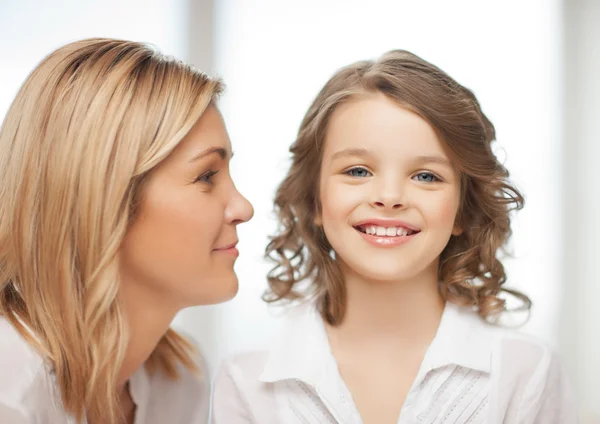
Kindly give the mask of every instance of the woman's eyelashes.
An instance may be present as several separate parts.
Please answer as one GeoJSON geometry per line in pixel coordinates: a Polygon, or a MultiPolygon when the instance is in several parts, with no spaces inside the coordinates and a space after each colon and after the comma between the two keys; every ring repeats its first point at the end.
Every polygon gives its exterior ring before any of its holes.
{"type": "Polygon", "coordinates": [[[211,185],[214,183],[213,178],[220,171],[211,169],[199,175],[193,182],[194,183],[198,183],[211,185]]]}

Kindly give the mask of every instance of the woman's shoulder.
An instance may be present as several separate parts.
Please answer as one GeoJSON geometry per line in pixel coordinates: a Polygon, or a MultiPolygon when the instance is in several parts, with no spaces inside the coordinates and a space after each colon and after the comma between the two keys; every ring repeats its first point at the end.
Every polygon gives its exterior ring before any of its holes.
{"type": "Polygon", "coordinates": [[[11,392],[15,392],[15,388],[21,388],[25,389],[33,383],[37,374],[45,369],[44,361],[34,348],[29,344],[5,317],[0,316],[0,359],[1,363],[0,370],[0,393],[3,394],[8,387],[11,392]]]}
{"type": "Polygon", "coordinates": [[[27,409],[26,402],[37,402],[51,393],[50,380],[47,368],[42,358],[38,353],[21,335],[5,317],[0,315],[0,403],[4,408],[27,409]]]}

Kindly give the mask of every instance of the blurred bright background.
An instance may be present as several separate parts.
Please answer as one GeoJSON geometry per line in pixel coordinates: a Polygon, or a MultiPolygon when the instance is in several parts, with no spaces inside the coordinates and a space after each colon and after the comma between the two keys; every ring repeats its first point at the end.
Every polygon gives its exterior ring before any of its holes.
{"type": "Polygon", "coordinates": [[[0,119],[4,115],[23,80],[44,55],[68,42],[87,37],[115,37],[147,42],[225,80],[228,88],[220,103],[237,155],[232,163],[233,175],[241,192],[255,205],[255,219],[239,228],[241,254],[236,266],[240,280],[239,296],[224,305],[186,309],[176,319],[175,325],[194,335],[203,347],[213,375],[223,358],[237,351],[264,346],[278,325],[275,315],[260,299],[270,265],[261,259],[268,236],[276,228],[271,205],[277,183],[282,179],[289,162],[288,148],[311,100],[336,69],[356,60],[376,58],[389,49],[405,48],[435,64],[475,92],[498,132],[497,150],[511,172],[512,179],[526,195],[526,208],[514,218],[513,259],[507,261],[508,285],[528,293],[534,303],[531,319],[523,329],[555,346],[565,358],[587,422],[600,422],[600,391],[600,279],[595,268],[600,260],[600,188],[595,173],[600,156],[600,0],[428,0],[419,2],[403,0],[287,0],[53,0],[0,0],[0,119]]]}

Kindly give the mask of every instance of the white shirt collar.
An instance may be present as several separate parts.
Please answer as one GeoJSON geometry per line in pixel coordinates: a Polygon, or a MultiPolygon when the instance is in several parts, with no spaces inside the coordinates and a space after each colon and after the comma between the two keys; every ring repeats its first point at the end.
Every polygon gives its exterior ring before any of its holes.
{"type": "Polygon", "coordinates": [[[146,404],[149,397],[150,383],[150,377],[146,368],[145,364],[142,364],[138,370],[136,370],[130,378],[129,381],[130,394],[133,401],[139,410],[141,405],[146,404]]]}
{"type": "Polygon", "coordinates": [[[475,311],[467,307],[462,307],[450,302],[447,302],[435,337],[427,351],[422,366],[425,372],[451,364],[462,366],[471,369],[489,373],[491,368],[491,355],[493,347],[493,342],[501,328],[492,326],[484,321],[475,311]]]}
{"type": "Polygon", "coordinates": [[[298,379],[314,386],[319,379],[322,369],[332,357],[323,321],[313,302],[308,302],[293,307],[286,315],[281,329],[270,350],[267,362],[259,379],[264,382],[272,382],[289,379],[298,379]]]}
{"type": "MultiPolygon", "coordinates": [[[[315,386],[333,371],[332,367],[338,368],[331,352],[323,321],[314,304],[310,302],[294,307],[285,318],[282,328],[271,349],[263,371],[259,378],[263,382],[273,382],[290,379],[296,379],[315,386]]],[[[498,330],[485,322],[473,310],[447,302],[435,337],[427,351],[417,378],[417,382],[428,372],[446,365],[453,364],[489,373],[490,371],[493,342],[498,330]]]]}

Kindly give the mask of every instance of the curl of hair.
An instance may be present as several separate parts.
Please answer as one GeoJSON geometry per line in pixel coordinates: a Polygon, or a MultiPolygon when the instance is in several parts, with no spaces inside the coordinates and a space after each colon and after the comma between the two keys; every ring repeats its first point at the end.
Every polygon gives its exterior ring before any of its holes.
{"type": "Polygon", "coordinates": [[[313,222],[320,210],[319,183],[322,154],[329,119],[340,105],[364,96],[380,93],[426,120],[436,132],[461,176],[461,200],[456,222],[463,233],[452,237],[441,255],[439,269],[440,293],[444,299],[463,305],[474,306],[482,318],[491,320],[507,308],[502,293],[508,293],[521,300],[521,310],[529,310],[532,302],[523,293],[503,287],[507,277],[502,264],[497,256],[511,235],[509,212],[522,208],[524,200],[519,191],[508,182],[508,172],[493,153],[491,145],[495,138],[495,129],[484,113],[472,92],[459,84],[440,69],[408,51],[397,50],[386,53],[378,61],[361,61],[340,69],[324,86],[309,108],[300,126],[297,137],[291,147],[292,164],[285,178],[277,189],[274,204],[280,226],[266,247],[266,257],[276,263],[268,275],[269,288],[262,297],[266,302],[289,301],[307,296],[307,291],[298,289],[300,282],[311,281],[311,293],[315,296],[324,319],[332,325],[338,325],[343,320],[346,308],[346,292],[341,272],[331,254],[332,249],[322,229],[313,222]]]}
{"type": "MultiPolygon", "coordinates": [[[[26,340],[42,354],[53,371],[65,410],[80,421],[85,417],[94,422],[117,423],[121,413],[117,397],[117,378],[128,342],[127,325],[117,300],[119,284],[118,252],[135,210],[145,178],[175,147],[192,127],[222,88],[221,83],[181,62],[163,55],[141,43],[109,39],[90,39],[71,43],[50,54],[31,73],[18,93],[6,116],[0,131],[0,311],[26,340]]],[[[147,362],[149,368],[163,371],[168,377],[177,378],[177,363],[197,371],[193,357],[196,353],[188,341],[169,328],[147,362]]]]}

